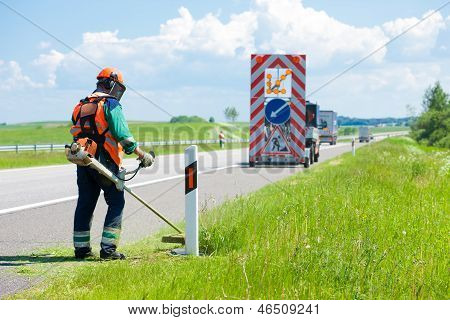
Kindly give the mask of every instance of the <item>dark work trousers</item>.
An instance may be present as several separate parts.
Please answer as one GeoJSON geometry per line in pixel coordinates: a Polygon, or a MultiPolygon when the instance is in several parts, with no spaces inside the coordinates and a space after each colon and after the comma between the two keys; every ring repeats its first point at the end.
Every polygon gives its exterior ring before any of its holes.
{"type": "MultiPolygon", "coordinates": [[[[88,167],[77,166],[77,181],[79,196],[75,212],[74,223],[74,232],[73,236],[75,251],[82,253],[91,251],[90,232],[93,215],[101,189],[104,191],[104,197],[108,207],[107,213],[105,219],[101,242],[101,249],[108,253],[114,252],[117,247],[120,235],[123,209],[125,204],[124,191],[119,191],[113,183],[93,169],[88,167]]],[[[114,173],[118,174],[118,168],[116,164],[110,160],[104,157],[99,159],[102,164],[114,173]]]]}

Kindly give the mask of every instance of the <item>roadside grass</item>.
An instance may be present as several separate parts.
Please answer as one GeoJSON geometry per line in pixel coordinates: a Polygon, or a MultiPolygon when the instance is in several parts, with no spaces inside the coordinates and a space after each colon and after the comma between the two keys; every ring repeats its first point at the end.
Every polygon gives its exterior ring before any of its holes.
{"type": "MultiPolygon", "coordinates": [[[[63,150],[53,151],[54,152],[46,151],[21,151],[17,153],[15,152],[0,152],[0,169],[5,169],[29,167],[52,165],[69,164],[63,150]]],[[[168,146],[147,146],[142,148],[145,150],[153,150],[156,154],[158,156],[170,154],[179,154],[184,152],[188,145],[170,145],[168,146]]],[[[199,152],[217,151],[221,150],[218,144],[200,144],[198,147],[199,152]]],[[[248,146],[248,143],[226,143],[224,149],[231,149],[244,148],[248,146]]],[[[136,158],[136,155],[132,154],[133,155],[125,155],[125,158],[136,158]]]]}
{"type": "Polygon", "coordinates": [[[173,257],[167,254],[167,246],[159,243],[157,238],[149,238],[135,244],[122,247],[129,257],[126,261],[91,263],[77,267],[63,267],[45,283],[11,298],[42,299],[449,299],[449,242],[449,189],[450,151],[420,147],[408,137],[387,139],[358,149],[355,158],[348,153],[322,164],[313,167],[280,182],[269,185],[250,195],[239,197],[203,214],[201,218],[201,238],[202,257],[173,257]]]}
{"type": "Polygon", "coordinates": [[[410,127],[400,126],[388,126],[384,127],[372,127],[371,129],[372,133],[381,133],[387,132],[406,131],[410,131],[410,127]]]}
{"type": "MultiPolygon", "coordinates": [[[[403,131],[410,131],[410,127],[400,126],[387,126],[383,127],[370,127],[370,129],[373,134],[376,133],[398,132],[403,131]]],[[[338,131],[338,135],[351,135],[358,134],[358,128],[361,126],[341,126],[338,131]]]]}
{"type": "Polygon", "coordinates": [[[56,151],[52,152],[42,151],[37,151],[36,153],[32,151],[22,151],[18,153],[12,152],[0,152],[0,169],[6,169],[27,167],[42,166],[51,165],[68,164],[68,162],[63,151],[56,151]]]}

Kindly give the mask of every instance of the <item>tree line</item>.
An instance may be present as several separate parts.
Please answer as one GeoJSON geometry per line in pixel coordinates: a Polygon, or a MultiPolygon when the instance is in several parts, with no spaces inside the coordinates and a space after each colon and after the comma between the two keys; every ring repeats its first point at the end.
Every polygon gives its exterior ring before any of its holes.
{"type": "Polygon", "coordinates": [[[425,92],[422,102],[422,112],[411,125],[411,135],[415,140],[424,145],[450,148],[450,103],[449,94],[445,92],[440,83],[436,82],[433,86],[429,87],[425,92]]]}

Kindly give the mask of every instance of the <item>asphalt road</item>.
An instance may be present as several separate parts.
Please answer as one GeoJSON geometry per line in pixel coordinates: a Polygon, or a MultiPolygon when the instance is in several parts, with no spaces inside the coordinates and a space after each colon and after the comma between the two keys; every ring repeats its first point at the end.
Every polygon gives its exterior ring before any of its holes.
{"type": "MultiPolygon", "coordinates": [[[[72,234],[73,214],[76,204],[76,177],[74,165],[6,170],[0,171],[0,297],[7,295],[32,285],[37,279],[19,275],[10,268],[34,262],[29,257],[33,251],[48,247],[72,246],[72,234]]],[[[207,153],[199,153],[199,207],[202,211],[235,197],[258,189],[269,183],[282,179],[299,171],[304,170],[303,166],[279,167],[266,167],[248,168],[246,163],[248,156],[248,149],[236,149],[207,153]]],[[[168,155],[159,157],[153,168],[142,170],[132,182],[127,184],[138,194],[175,222],[184,219],[184,160],[182,155],[168,155]]],[[[121,242],[133,242],[153,233],[166,225],[133,198],[126,194],[126,206],[124,212],[121,242]]],[[[101,195],[94,214],[91,238],[92,245],[97,246],[100,241],[103,222],[107,207],[101,195]]],[[[351,143],[340,143],[334,146],[322,145],[320,161],[326,160],[351,150],[351,143]]],[[[126,162],[127,167],[133,168],[138,162],[131,160],[126,162]]]]}

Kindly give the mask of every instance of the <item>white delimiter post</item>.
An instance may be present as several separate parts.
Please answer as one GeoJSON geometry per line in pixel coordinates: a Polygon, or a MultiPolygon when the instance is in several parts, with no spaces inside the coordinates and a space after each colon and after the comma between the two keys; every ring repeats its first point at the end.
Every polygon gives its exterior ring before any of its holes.
{"type": "Polygon", "coordinates": [[[353,136],[352,141],[352,155],[355,156],[356,147],[355,144],[355,139],[353,136]]]}
{"type": "Polygon", "coordinates": [[[198,239],[199,235],[198,218],[198,201],[197,178],[197,145],[192,145],[185,150],[185,215],[186,225],[185,236],[186,254],[197,256],[199,255],[199,243],[198,239]]]}

